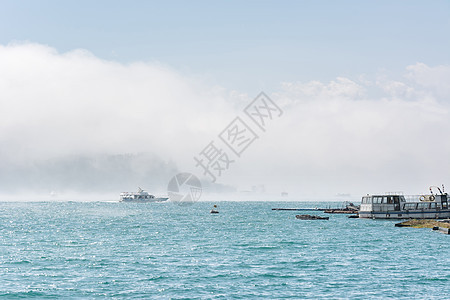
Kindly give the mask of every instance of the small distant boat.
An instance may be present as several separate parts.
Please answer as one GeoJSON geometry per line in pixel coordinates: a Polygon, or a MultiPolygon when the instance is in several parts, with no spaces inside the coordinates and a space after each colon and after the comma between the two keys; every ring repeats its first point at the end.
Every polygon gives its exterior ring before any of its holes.
{"type": "Polygon", "coordinates": [[[296,215],[296,219],[307,220],[329,220],[329,217],[323,217],[315,215],[296,215]]]}
{"type": "Polygon", "coordinates": [[[213,214],[218,214],[219,213],[217,205],[214,205],[212,210],[209,212],[213,214]]]}
{"type": "Polygon", "coordinates": [[[444,192],[444,188],[442,185],[442,191],[439,187],[435,187],[440,193],[434,193],[431,186],[429,195],[423,195],[405,196],[400,193],[396,193],[376,195],[369,195],[362,197],[361,207],[358,213],[360,218],[387,219],[406,219],[410,218],[419,219],[442,219],[450,217],[450,208],[448,202],[448,194],[444,192]]]}
{"type": "Polygon", "coordinates": [[[120,201],[123,202],[163,202],[168,200],[170,198],[166,197],[154,197],[156,196],[150,194],[146,191],[142,189],[139,187],[137,192],[124,192],[120,194],[120,201]]]}

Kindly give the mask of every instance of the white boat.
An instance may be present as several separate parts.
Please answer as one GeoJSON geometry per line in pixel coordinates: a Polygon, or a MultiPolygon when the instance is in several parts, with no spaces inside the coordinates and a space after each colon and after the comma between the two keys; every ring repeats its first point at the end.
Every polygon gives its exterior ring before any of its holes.
{"type": "Polygon", "coordinates": [[[120,194],[120,201],[123,202],[163,202],[168,200],[170,198],[166,197],[154,197],[156,196],[150,194],[146,191],[142,189],[139,187],[137,192],[124,192],[120,194]]]}
{"type": "Polygon", "coordinates": [[[448,194],[444,192],[444,188],[442,185],[442,190],[438,187],[436,187],[440,193],[433,193],[432,189],[433,187],[430,187],[430,194],[407,196],[403,195],[400,193],[391,193],[376,195],[371,195],[363,196],[359,212],[359,218],[388,219],[405,219],[409,218],[420,219],[437,219],[450,218],[450,210],[448,202],[448,194]]]}

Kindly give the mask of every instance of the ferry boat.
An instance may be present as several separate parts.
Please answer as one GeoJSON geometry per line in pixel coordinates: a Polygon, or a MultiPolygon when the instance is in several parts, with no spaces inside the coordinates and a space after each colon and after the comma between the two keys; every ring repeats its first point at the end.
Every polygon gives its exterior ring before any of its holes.
{"type": "Polygon", "coordinates": [[[120,201],[123,202],[163,202],[168,200],[170,198],[166,197],[154,197],[156,196],[150,194],[146,191],[142,189],[139,187],[137,192],[124,192],[120,194],[120,201]]]}
{"type": "Polygon", "coordinates": [[[444,192],[444,186],[442,186],[442,190],[438,187],[431,186],[430,189],[431,194],[423,195],[406,196],[401,193],[390,193],[384,194],[363,196],[359,212],[359,218],[388,219],[406,219],[410,218],[419,219],[437,219],[450,218],[450,209],[448,203],[448,194],[444,192]],[[436,188],[440,193],[433,193],[432,187],[436,188]]]}

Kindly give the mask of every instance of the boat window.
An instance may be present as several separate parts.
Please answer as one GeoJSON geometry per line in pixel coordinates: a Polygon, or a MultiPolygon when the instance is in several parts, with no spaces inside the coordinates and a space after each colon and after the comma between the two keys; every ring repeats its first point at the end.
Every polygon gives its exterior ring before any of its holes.
{"type": "Polygon", "coordinates": [[[417,204],[415,203],[408,203],[404,204],[404,209],[411,210],[417,209],[416,208],[417,204]]]}
{"type": "Polygon", "coordinates": [[[418,205],[418,209],[424,209],[428,208],[429,204],[430,203],[419,203],[418,205]]]}

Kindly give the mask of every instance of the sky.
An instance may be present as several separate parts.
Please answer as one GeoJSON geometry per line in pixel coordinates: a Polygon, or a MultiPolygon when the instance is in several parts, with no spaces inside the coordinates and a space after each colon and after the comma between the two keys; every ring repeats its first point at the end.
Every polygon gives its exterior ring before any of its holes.
{"type": "Polygon", "coordinates": [[[284,191],[290,200],[315,200],[358,199],[364,194],[403,190],[406,194],[427,192],[429,185],[449,184],[450,151],[449,101],[450,91],[450,3],[446,1],[215,1],[190,1],[0,1],[0,200],[19,194],[54,195],[95,193],[112,197],[122,191],[130,191],[139,186],[164,194],[170,178],[179,172],[191,172],[202,179],[206,199],[235,199],[248,194],[259,200],[275,200],[284,191]],[[237,116],[253,129],[258,138],[237,157],[220,139],[220,135],[237,116]],[[233,162],[213,182],[193,160],[213,141],[233,162]],[[263,131],[243,111],[263,91],[283,113],[274,115],[263,131]]]}

